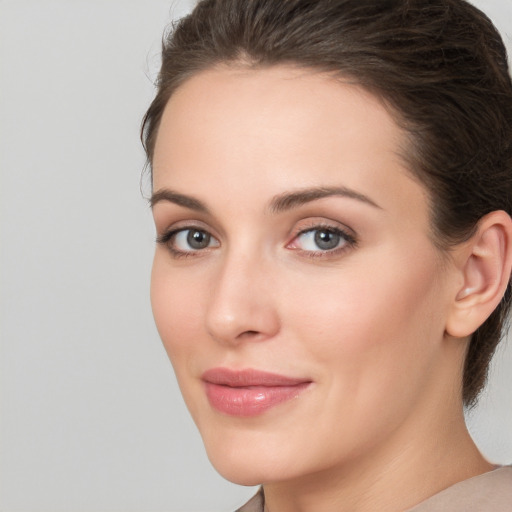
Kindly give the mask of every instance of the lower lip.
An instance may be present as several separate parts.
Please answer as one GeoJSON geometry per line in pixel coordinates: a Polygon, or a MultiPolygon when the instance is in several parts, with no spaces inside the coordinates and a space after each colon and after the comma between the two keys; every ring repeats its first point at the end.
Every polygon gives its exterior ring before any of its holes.
{"type": "Polygon", "coordinates": [[[206,395],[212,407],[221,412],[232,416],[247,417],[256,416],[263,413],[269,409],[298,397],[300,393],[306,389],[310,383],[308,382],[287,386],[261,386],[233,387],[206,382],[206,395]]]}

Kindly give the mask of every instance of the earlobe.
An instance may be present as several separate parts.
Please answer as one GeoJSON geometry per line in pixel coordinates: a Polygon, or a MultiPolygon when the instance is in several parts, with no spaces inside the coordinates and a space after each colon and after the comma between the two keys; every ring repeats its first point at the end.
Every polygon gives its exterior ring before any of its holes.
{"type": "Polygon", "coordinates": [[[503,211],[496,211],[488,214],[480,220],[477,231],[468,241],[461,245],[460,252],[460,270],[462,277],[462,284],[456,291],[447,321],[446,330],[447,334],[456,337],[467,337],[477,330],[485,321],[499,304],[510,280],[512,261],[512,221],[509,215],[503,211]]]}

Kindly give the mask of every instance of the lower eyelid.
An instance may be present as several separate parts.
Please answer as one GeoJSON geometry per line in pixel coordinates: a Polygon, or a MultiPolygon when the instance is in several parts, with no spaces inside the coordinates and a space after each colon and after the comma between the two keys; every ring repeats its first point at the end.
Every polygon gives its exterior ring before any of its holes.
{"type": "MultiPolygon", "coordinates": [[[[287,246],[289,248],[305,254],[313,258],[329,257],[345,251],[357,245],[357,240],[354,235],[336,226],[328,225],[316,225],[301,230],[296,233],[293,239],[287,246]],[[309,232],[314,232],[317,231],[329,231],[341,236],[340,245],[331,249],[323,249],[319,247],[315,250],[301,248],[296,242],[299,237],[309,232]]],[[[221,243],[209,230],[201,226],[192,225],[182,227],[172,228],[164,232],[157,236],[156,243],[165,246],[175,257],[196,256],[211,249],[220,247],[221,243]],[[200,249],[185,249],[177,248],[173,241],[177,235],[191,230],[195,230],[207,233],[210,237],[210,242],[208,246],[200,249]]]]}
{"type": "Polygon", "coordinates": [[[320,227],[315,227],[301,230],[295,235],[295,239],[302,235],[315,232],[321,231],[330,232],[339,236],[347,240],[351,240],[355,238],[345,231],[339,228],[335,227],[323,226],[318,226],[320,227]]]}
{"type": "Polygon", "coordinates": [[[326,225],[317,225],[307,229],[300,230],[295,236],[292,241],[287,247],[296,251],[306,257],[315,259],[326,258],[330,258],[340,256],[344,253],[357,245],[357,239],[353,234],[348,233],[344,230],[334,226],[326,225]],[[298,238],[305,233],[317,231],[323,231],[330,231],[337,234],[341,237],[340,244],[332,249],[323,249],[319,247],[315,250],[302,248],[297,241],[298,238]]]}
{"type": "Polygon", "coordinates": [[[171,254],[173,258],[199,256],[209,250],[220,246],[220,241],[205,228],[198,226],[183,226],[185,227],[172,228],[158,236],[156,242],[161,245],[165,246],[171,254]],[[198,249],[190,248],[181,248],[176,246],[176,237],[186,234],[189,231],[200,231],[209,235],[210,239],[209,245],[203,248],[198,249]]]}

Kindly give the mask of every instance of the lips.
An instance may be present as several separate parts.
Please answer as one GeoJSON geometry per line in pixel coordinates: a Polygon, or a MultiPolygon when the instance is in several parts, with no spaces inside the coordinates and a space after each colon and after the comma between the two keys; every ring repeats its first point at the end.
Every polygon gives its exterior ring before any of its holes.
{"type": "Polygon", "coordinates": [[[290,377],[251,369],[238,371],[225,368],[214,368],[205,372],[202,377],[205,384],[206,395],[212,407],[225,414],[233,416],[247,417],[259,415],[272,408],[297,397],[311,384],[311,380],[290,377]]]}

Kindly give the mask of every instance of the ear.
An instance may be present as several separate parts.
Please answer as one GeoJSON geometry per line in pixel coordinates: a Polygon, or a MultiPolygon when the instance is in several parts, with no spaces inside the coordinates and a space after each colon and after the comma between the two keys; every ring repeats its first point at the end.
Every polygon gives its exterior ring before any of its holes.
{"type": "Polygon", "coordinates": [[[494,211],[483,217],[478,223],[477,230],[470,240],[461,244],[455,250],[455,259],[462,278],[458,282],[447,321],[446,328],[447,334],[456,337],[467,337],[477,330],[491,314],[501,301],[510,280],[512,264],[512,221],[509,215],[503,211],[494,211]]]}

